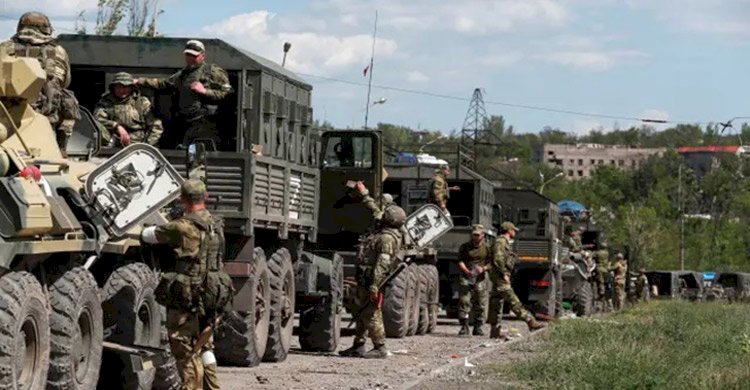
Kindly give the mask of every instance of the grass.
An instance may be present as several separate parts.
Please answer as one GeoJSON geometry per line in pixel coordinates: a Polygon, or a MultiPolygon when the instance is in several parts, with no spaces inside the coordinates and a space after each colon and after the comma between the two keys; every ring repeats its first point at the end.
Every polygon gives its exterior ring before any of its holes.
{"type": "Polygon", "coordinates": [[[532,350],[527,359],[491,366],[486,369],[502,377],[504,382],[523,388],[550,389],[750,389],[750,305],[725,305],[714,303],[693,303],[677,301],[657,301],[638,306],[613,315],[603,317],[563,321],[537,340],[519,344],[513,348],[519,355],[532,350]]]}

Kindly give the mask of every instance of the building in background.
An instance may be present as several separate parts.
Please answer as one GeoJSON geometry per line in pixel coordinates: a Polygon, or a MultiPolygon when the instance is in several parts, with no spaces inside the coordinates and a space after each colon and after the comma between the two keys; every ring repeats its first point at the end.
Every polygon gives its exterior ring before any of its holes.
{"type": "Polygon", "coordinates": [[[750,156],[750,148],[742,146],[714,146],[691,146],[681,147],[677,149],[678,154],[684,157],[686,165],[691,169],[697,177],[701,177],[713,168],[718,164],[718,159],[723,155],[735,155],[739,157],[745,156],[750,156]]]}
{"type": "Polygon", "coordinates": [[[619,145],[581,144],[545,144],[542,148],[542,152],[540,156],[541,161],[551,166],[560,168],[569,180],[576,180],[590,177],[597,166],[609,165],[624,169],[636,169],[650,156],[663,154],[667,148],[641,148],[619,145]]]}

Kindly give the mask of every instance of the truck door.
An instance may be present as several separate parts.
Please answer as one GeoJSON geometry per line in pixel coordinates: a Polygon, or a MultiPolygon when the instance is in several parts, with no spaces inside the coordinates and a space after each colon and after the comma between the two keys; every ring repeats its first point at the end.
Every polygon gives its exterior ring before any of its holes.
{"type": "Polygon", "coordinates": [[[372,223],[372,218],[370,212],[347,193],[350,189],[345,185],[350,181],[363,181],[373,197],[377,199],[382,190],[383,172],[382,147],[379,133],[371,131],[357,131],[346,130],[325,132],[322,136],[320,165],[321,171],[320,183],[319,234],[325,235],[336,234],[340,232],[363,233],[372,223]]]}

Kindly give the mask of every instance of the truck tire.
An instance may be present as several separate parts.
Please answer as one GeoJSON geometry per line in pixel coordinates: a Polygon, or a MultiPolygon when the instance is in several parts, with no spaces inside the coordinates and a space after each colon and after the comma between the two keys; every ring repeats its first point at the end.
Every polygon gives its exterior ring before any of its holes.
{"type": "Polygon", "coordinates": [[[160,311],[163,321],[161,328],[160,344],[162,348],[166,349],[165,357],[160,364],[156,364],[152,390],[180,390],[182,383],[177,369],[176,360],[170,350],[168,335],[165,324],[166,322],[166,309],[162,306],[160,306],[160,311]]]}
{"type": "Polygon", "coordinates": [[[47,389],[79,389],[86,390],[95,388],[99,377],[102,353],[103,331],[102,310],[97,282],[89,271],[81,267],[77,267],[66,272],[54,282],[49,290],[50,310],[50,366],[48,376],[47,389]]]}
{"type": "Polygon", "coordinates": [[[419,277],[419,295],[418,308],[419,312],[418,319],[418,323],[416,333],[418,335],[423,335],[427,333],[429,322],[429,282],[430,276],[428,268],[430,264],[420,264],[417,269],[417,273],[419,277]]]}
{"type": "Polygon", "coordinates": [[[271,300],[268,338],[263,360],[267,362],[279,362],[285,360],[290,349],[294,324],[295,302],[295,277],[290,252],[285,248],[279,248],[268,261],[271,300]]]}
{"type": "Polygon", "coordinates": [[[429,300],[428,309],[428,326],[427,333],[433,333],[437,326],[437,321],[440,309],[439,302],[440,293],[439,288],[439,274],[436,266],[430,265],[426,268],[428,272],[429,282],[428,296],[429,300]]]}
{"type": "Polygon", "coordinates": [[[49,316],[47,310],[47,300],[41,286],[32,274],[25,272],[10,272],[0,277],[0,315],[5,320],[0,323],[0,380],[0,389],[5,390],[19,389],[30,390],[42,390],[46,388],[50,353],[50,337],[49,316]]]}
{"type": "Polygon", "coordinates": [[[410,275],[407,267],[394,278],[385,289],[383,305],[382,309],[384,328],[387,337],[394,338],[402,338],[406,336],[409,328],[409,321],[411,314],[411,294],[409,288],[409,283],[410,275]]]}
{"type": "MultiPolygon", "coordinates": [[[[161,335],[162,309],[155,299],[154,291],[158,283],[157,277],[149,267],[142,263],[133,263],[117,268],[108,278],[102,290],[103,326],[111,332],[106,341],[129,345],[140,345],[159,348],[161,335]]],[[[129,357],[105,350],[102,361],[102,381],[121,383],[123,389],[151,389],[155,373],[153,369],[135,372],[129,357]]]]}
{"type": "Polygon", "coordinates": [[[343,295],[343,258],[338,255],[334,255],[330,272],[318,272],[318,289],[322,291],[329,291],[330,295],[319,300],[316,305],[301,313],[299,341],[303,351],[324,352],[332,352],[336,350],[340,341],[341,323],[340,310],[342,306],[343,295]]]}
{"type": "Polygon", "coordinates": [[[218,362],[222,364],[244,367],[253,367],[259,365],[264,354],[267,340],[270,315],[270,298],[269,273],[265,255],[262,248],[255,248],[253,260],[251,264],[252,273],[246,282],[249,305],[241,310],[234,310],[226,313],[216,332],[215,352],[218,362]]]}
{"type": "Polygon", "coordinates": [[[410,316],[408,326],[407,336],[411,336],[416,335],[419,321],[420,305],[421,300],[420,291],[420,279],[418,269],[418,265],[412,264],[403,272],[409,272],[409,280],[410,302],[411,302],[410,309],[410,316]]]}
{"type": "Polygon", "coordinates": [[[575,314],[579,317],[588,316],[592,315],[594,311],[594,295],[593,288],[591,283],[585,282],[587,283],[582,284],[579,288],[575,293],[573,299],[573,310],[575,314]]]}

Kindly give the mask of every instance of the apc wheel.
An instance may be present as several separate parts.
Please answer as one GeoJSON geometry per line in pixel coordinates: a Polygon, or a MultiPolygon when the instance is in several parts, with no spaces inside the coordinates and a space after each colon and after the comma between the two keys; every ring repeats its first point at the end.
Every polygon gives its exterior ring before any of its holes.
{"type": "Polygon", "coordinates": [[[290,252],[285,248],[279,248],[271,257],[268,262],[268,267],[270,272],[271,304],[268,337],[263,361],[270,362],[279,362],[285,360],[290,349],[294,324],[295,294],[295,277],[290,252]]]}
{"type": "Polygon", "coordinates": [[[594,296],[593,289],[591,283],[586,282],[576,291],[573,301],[573,310],[578,317],[589,316],[594,313],[594,296]]]}
{"type": "Polygon", "coordinates": [[[440,294],[439,287],[439,274],[436,266],[432,265],[426,265],[429,286],[428,287],[428,326],[427,333],[431,333],[436,329],[438,316],[440,308],[439,301],[440,294]]]}
{"type": "Polygon", "coordinates": [[[387,337],[394,338],[402,338],[406,336],[409,328],[409,322],[411,314],[411,296],[409,288],[409,278],[408,267],[398,274],[385,289],[383,306],[382,308],[384,328],[387,337]]]}
{"type": "Polygon", "coordinates": [[[412,336],[416,334],[419,325],[420,303],[421,302],[420,279],[417,265],[411,265],[403,272],[407,272],[409,276],[409,282],[408,287],[410,303],[408,327],[407,336],[412,336]]]}
{"type": "Polygon", "coordinates": [[[50,350],[50,339],[49,316],[47,310],[47,301],[41,286],[31,273],[24,272],[12,272],[0,277],[0,315],[3,319],[0,323],[0,389],[5,390],[17,389],[22,390],[41,390],[46,388],[50,350]]]}
{"type": "MultiPolygon", "coordinates": [[[[104,325],[111,333],[106,340],[121,344],[159,347],[160,339],[162,316],[160,305],[156,302],[154,292],[158,282],[157,277],[147,265],[140,263],[132,263],[119,268],[108,278],[102,290],[102,306],[104,314],[104,325]]],[[[103,355],[102,366],[102,382],[111,383],[115,381],[122,384],[122,389],[150,389],[154,380],[155,373],[153,369],[135,372],[128,356],[122,355],[106,350],[103,355]]]]}
{"type": "MultiPolygon", "coordinates": [[[[216,332],[215,352],[218,362],[224,364],[245,367],[253,367],[259,365],[264,354],[268,337],[270,313],[270,295],[269,272],[265,256],[261,248],[255,248],[253,261],[251,265],[252,273],[242,288],[238,290],[238,294],[248,294],[247,300],[249,304],[241,310],[237,310],[226,313],[216,332]]],[[[234,305],[235,310],[238,305],[234,305]]]]}
{"type": "Polygon", "coordinates": [[[329,296],[321,298],[314,306],[302,312],[300,316],[300,331],[299,340],[302,351],[331,352],[336,350],[340,341],[341,321],[340,310],[342,306],[343,272],[343,257],[334,254],[329,272],[318,271],[318,291],[329,291],[329,296]]]}
{"type": "Polygon", "coordinates": [[[160,344],[162,348],[167,350],[166,357],[161,364],[156,365],[152,390],[179,390],[182,384],[177,367],[175,358],[171,353],[168,337],[168,333],[165,326],[166,320],[166,308],[160,305],[160,313],[163,320],[160,332],[160,344]]]}
{"type": "Polygon", "coordinates": [[[66,390],[77,389],[86,390],[95,388],[98,380],[101,362],[103,334],[102,323],[102,311],[97,283],[93,276],[84,268],[78,267],[68,271],[51,286],[49,293],[52,311],[50,315],[51,342],[50,363],[47,388],[66,390]]]}
{"type": "Polygon", "coordinates": [[[416,334],[418,335],[422,335],[426,334],[429,326],[429,280],[430,276],[428,268],[431,265],[425,264],[420,264],[416,270],[418,275],[419,285],[419,299],[417,303],[419,312],[418,319],[418,324],[416,334]]]}

